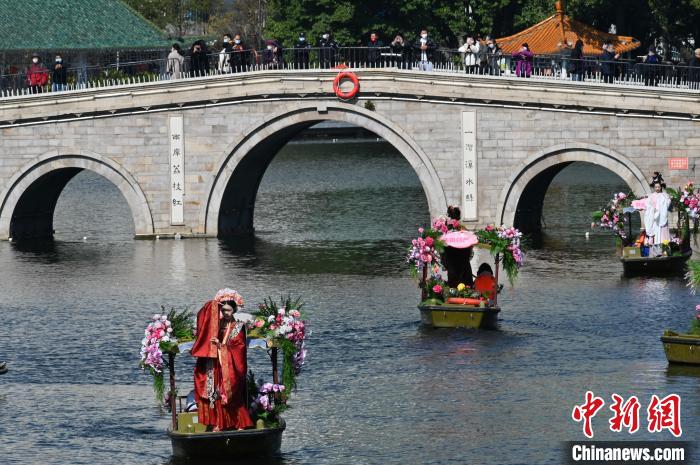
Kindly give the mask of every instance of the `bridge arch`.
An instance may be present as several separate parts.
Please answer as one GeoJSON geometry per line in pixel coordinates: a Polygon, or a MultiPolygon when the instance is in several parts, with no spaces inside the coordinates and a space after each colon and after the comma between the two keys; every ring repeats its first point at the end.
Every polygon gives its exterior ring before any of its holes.
{"type": "Polygon", "coordinates": [[[82,170],[90,170],[106,178],[118,188],[128,203],[132,216],[136,236],[150,236],[155,232],[151,212],[145,196],[139,185],[130,173],[114,160],[96,153],[79,149],[63,148],[46,153],[27,163],[10,179],[6,189],[0,193],[0,239],[30,237],[48,238],[53,236],[53,213],[59,196],[66,184],[82,170]]]}
{"type": "Polygon", "coordinates": [[[430,214],[434,216],[444,212],[447,205],[445,193],[439,177],[428,156],[408,134],[388,119],[376,113],[354,105],[331,101],[318,105],[309,105],[284,111],[272,116],[264,123],[250,129],[245,135],[230,146],[216,165],[216,170],[206,189],[209,194],[201,213],[200,224],[205,225],[205,235],[210,236],[224,236],[252,232],[254,205],[259,185],[269,164],[282,147],[301,131],[322,121],[339,121],[367,129],[388,142],[407,160],[416,173],[427,198],[430,214]]]}
{"type": "Polygon", "coordinates": [[[651,192],[643,173],[630,159],[619,153],[605,147],[594,144],[575,142],[556,145],[539,151],[526,159],[519,170],[515,171],[507,181],[500,195],[500,203],[502,207],[499,220],[503,224],[512,224],[526,233],[540,232],[540,221],[545,194],[552,180],[562,169],[574,162],[587,162],[604,167],[616,174],[627,184],[635,195],[642,196],[651,192]]]}

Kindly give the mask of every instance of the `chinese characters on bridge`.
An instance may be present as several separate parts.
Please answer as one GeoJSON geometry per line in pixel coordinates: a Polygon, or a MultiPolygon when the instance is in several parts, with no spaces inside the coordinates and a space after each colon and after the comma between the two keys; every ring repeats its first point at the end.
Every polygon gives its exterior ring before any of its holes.
{"type": "MultiPolygon", "coordinates": [[[[680,412],[681,398],[676,394],[671,394],[661,399],[656,395],[652,395],[646,410],[647,431],[651,433],[661,432],[667,430],[676,437],[680,437],[682,433],[680,412]]],[[[611,432],[622,432],[625,428],[631,435],[640,429],[640,416],[641,404],[637,396],[632,396],[626,400],[617,394],[612,394],[613,403],[609,408],[613,414],[608,422],[611,432]]],[[[604,399],[587,390],[584,403],[573,408],[572,417],[574,421],[583,423],[583,432],[586,437],[593,438],[594,434],[592,424],[592,420],[605,404],[604,399]]]]}
{"type": "Polygon", "coordinates": [[[474,221],[478,219],[477,200],[477,166],[476,161],[477,157],[476,146],[476,113],[473,111],[462,111],[462,140],[463,154],[462,177],[462,219],[468,221],[474,221]]]}
{"type": "Polygon", "coordinates": [[[170,129],[170,181],[171,225],[180,225],[184,224],[184,193],[185,179],[184,170],[185,160],[184,147],[183,116],[174,116],[169,119],[170,129]]]}

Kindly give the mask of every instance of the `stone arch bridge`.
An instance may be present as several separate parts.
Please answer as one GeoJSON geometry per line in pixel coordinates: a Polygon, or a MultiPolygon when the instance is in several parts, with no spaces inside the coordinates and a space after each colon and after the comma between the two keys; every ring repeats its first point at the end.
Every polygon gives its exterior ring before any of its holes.
{"type": "Polygon", "coordinates": [[[636,194],[646,194],[648,173],[661,170],[671,186],[695,178],[696,161],[700,158],[700,93],[696,91],[449,74],[398,70],[357,70],[361,88],[357,100],[343,103],[332,92],[333,71],[266,71],[0,99],[0,239],[51,236],[54,206],[65,184],[82,169],[92,170],[116,184],[130,206],[137,238],[179,233],[185,236],[223,236],[252,231],[256,192],[266,168],[277,153],[295,134],[321,121],[339,121],[366,128],[393,145],[413,167],[423,187],[432,216],[444,213],[448,204],[462,204],[466,221],[476,226],[492,223],[515,224],[529,232],[538,229],[544,195],[553,177],[566,165],[580,160],[601,165],[618,174],[636,194]],[[680,169],[669,171],[669,163],[680,169]]]}

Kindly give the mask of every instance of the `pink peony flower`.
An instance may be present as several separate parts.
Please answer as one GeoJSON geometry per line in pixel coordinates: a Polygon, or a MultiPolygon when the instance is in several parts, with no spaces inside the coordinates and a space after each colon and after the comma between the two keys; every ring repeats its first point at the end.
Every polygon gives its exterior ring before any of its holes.
{"type": "Polygon", "coordinates": [[[432,290],[437,294],[441,294],[443,289],[442,288],[439,284],[437,284],[433,286],[432,290]]]}
{"type": "Polygon", "coordinates": [[[264,324],[265,323],[261,320],[256,320],[254,324],[255,326],[255,327],[259,328],[263,326],[264,324]]]}

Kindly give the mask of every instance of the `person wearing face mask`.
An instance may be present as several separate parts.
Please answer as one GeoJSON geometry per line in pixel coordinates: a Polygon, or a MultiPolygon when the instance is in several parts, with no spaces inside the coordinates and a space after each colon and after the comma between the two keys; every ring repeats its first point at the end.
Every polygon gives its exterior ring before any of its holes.
{"type": "Polygon", "coordinates": [[[198,40],[191,46],[190,61],[190,68],[194,76],[206,76],[209,72],[209,63],[207,55],[206,43],[202,40],[198,40]]]}
{"type": "Polygon", "coordinates": [[[283,49],[277,40],[266,40],[266,48],[263,52],[263,62],[267,69],[284,69],[284,64],[283,49]]]}
{"type": "Polygon", "coordinates": [[[38,53],[32,53],[32,63],[29,67],[27,73],[27,80],[31,93],[41,93],[44,87],[48,82],[49,76],[48,71],[41,63],[38,53]]]}
{"type": "Polygon", "coordinates": [[[534,54],[530,51],[528,43],[523,43],[520,49],[512,54],[512,57],[517,60],[516,67],[516,76],[529,78],[531,76],[533,67],[534,54]]]}
{"type": "Polygon", "coordinates": [[[414,44],[414,49],[416,53],[416,57],[420,70],[425,71],[432,71],[437,46],[433,40],[428,35],[427,29],[422,29],[419,37],[414,44]]]}
{"type": "Polygon", "coordinates": [[[241,34],[236,34],[233,39],[233,43],[231,49],[231,67],[233,72],[243,72],[248,70],[248,66],[249,62],[248,57],[249,52],[244,45],[241,38],[241,34]]]}
{"type": "Polygon", "coordinates": [[[410,69],[413,61],[413,53],[411,45],[404,38],[402,34],[397,34],[390,45],[392,53],[394,57],[394,62],[397,67],[401,69],[410,69]]]}
{"type": "Polygon", "coordinates": [[[67,89],[67,72],[66,70],[67,66],[63,62],[61,55],[56,55],[55,60],[54,66],[52,72],[52,91],[63,91],[67,89]]]}
{"type": "Polygon", "coordinates": [[[329,69],[335,67],[337,62],[338,44],[333,40],[329,30],[322,35],[322,36],[318,43],[320,63],[322,68],[329,69]]]}
{"type": "Polygon", "coordinates": [[[370,35],[370,39],[367,45],[367,66],[373,68],[382,66],[381,59],[381,50],[384,46],[383,42],[379,39],[377,34],[373,32],[370,35]]]}
{"type": "Polygon", "coordinates": [[[478,72],[479,68],[479,55],[480,47],[479,42],[475,40],[473,36],[465,36],[465,42],[458,50],[462,55],[466,73],[469,74],[474,74],[478,72]]]}
{"type": "Polygon", "coordinates": [[[230,63],[232,47],[231,36],[230,34],[225,34],[223,37],[223,44],[222,48],[219,53],[219,58],[218,71],[221,73],[231,73],[231,61],[230,63]]]}
{"type": "Polygon", "coordinates": [[[304,32],[301,32],[297,41],[294,47],[294,65],[295,69],[309,69],[309,60],[311,45],[307,41],[304,32]]]}
{"type": "Polygon", "coordinates": [[[181,47],[176,43],[172,45],[170,54],[168,55],[167,70],[168,74],[170,75],[170,79],[180,79],[182,76],[184,61],[184,57],[180,54],[181,47]]]}
{"type": "Polygon", "coordinates": [[[484,74],[497,75],[501,75],[500,62],[502,59],[502,53],[496,42],[491,35],[487,35],[485,39],[485,45],[482,51],[482,65],[484,74]]]}

